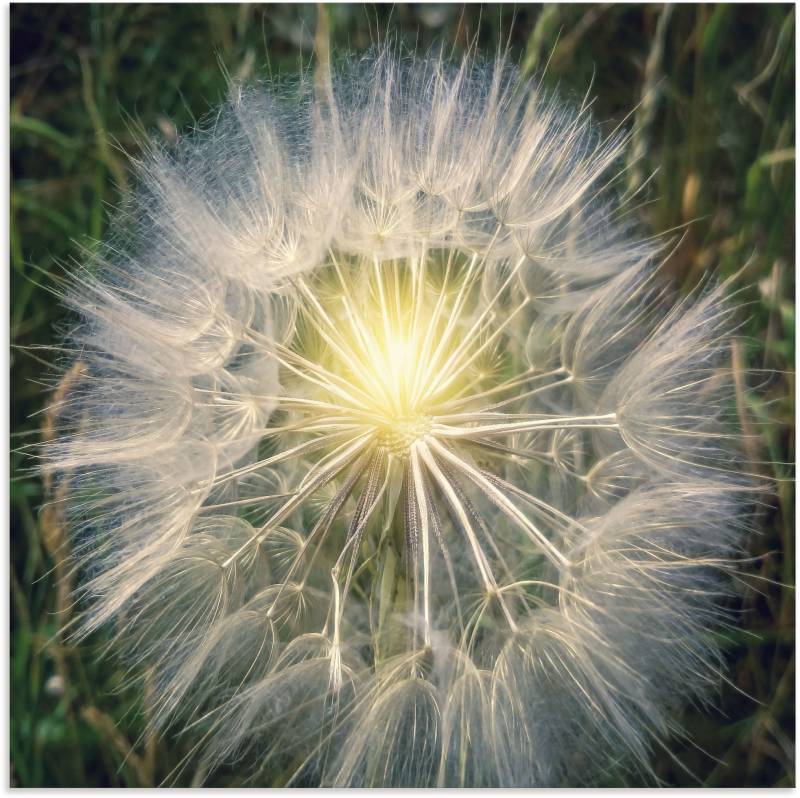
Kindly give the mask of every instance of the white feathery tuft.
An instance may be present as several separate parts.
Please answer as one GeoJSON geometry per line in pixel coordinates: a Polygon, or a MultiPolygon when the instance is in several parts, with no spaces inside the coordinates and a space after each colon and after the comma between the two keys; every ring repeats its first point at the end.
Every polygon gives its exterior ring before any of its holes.
{"type": "Polygon", "coordinates": [[[592,784],[612,770],[651,780],[650,754],[678,729],[674,710],[714,691],[722,665],[710,631],[728,619],[729,576],[747,527],[742,518],[752,488],[743,470],[729,364],[735,323],[722,286],[673,306],[657,272],[664,242],[638,236],[615,187],[628,135],[599,133],[586,102],[573,108],[505,64],[394,58],[386,52],[340,67],[324,85],[236,87],[211,125],[169,150],[153,145],[137,164],[140,188],[118,214],[110,236],[75,274],[65,299],[78,315],[68,346],[80,364],[59,414],[60,432],[43,450],[44,467],[56,474],[67,505],[84,609],[77,637],[108,625],[131,667],[149,666],[155,675],[155,728],[174,724],[197,736],[193,755],[209,769],[232,764],[251,782],[341,786],[546,786],[592,784]]]}

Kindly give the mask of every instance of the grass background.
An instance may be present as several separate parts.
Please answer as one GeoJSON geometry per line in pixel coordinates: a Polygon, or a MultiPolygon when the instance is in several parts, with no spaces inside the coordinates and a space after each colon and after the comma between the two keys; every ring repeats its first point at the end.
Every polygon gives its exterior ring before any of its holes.
{"type": "MultiPolygon", "coordinates": [[[[597,119],[612,126],[633,109],[637,128],[629,180],[641,182],[653,172],[642,213],[655,232],[691,223],[667,270],[681,291],[709,272],[735,278],[748,305],[746,343],[734,353],[737,370],[757,369],[758,391],[742,392],[741,409],[755,435],[750,446],[751,459],[774,462],[761,470],[782,480],[758,520],[763,531],[749,543],[754,560],[741,601],[741,629],[724,639],[730,681],[720,680],[718,709],[691,707],[683,718],[694,742],[675,740],[655,756],[657,772],[667,785],[784,786],[794,785],[794,593],[794,571],[792,463],[794,459],[794,337],[795,13],[792,5],[346,5],[11,5],[10,157],[11,161],[11,408],[12,450],[42,434],[47,393],[39,380],[49,353],[26,348],[51,343],[64,310],[43,286],[62,263],[103,234],[109,211],[131,184],[124,152],[136,151],[130,119],[168,140],[191,126],[224,96],[224,68],[240,79],[294,71],[313,62],[315,52],[362,51],[387,31],[413,49],[440,42],[462,51],[476,35],[480,51],[491,53],[501,41],[527,73],[540,73],[549,60],[544,81],[570,95],[582,95],[592,80],[597,119]]],[[[124,688],[121,666],[111,658],[101,659],[102,637],[75,647],[57,638],[58,621],[70,612],[64,584],[63,532],[54,513],[40,511],[44,485],[26,471],[22,455],[12,451],[10,737],[11,783],[20,786],[154,785],[164,779],[185,749],[182,741],[136,743],[148,710],[147,676],[136,688],[124,688]]]]}

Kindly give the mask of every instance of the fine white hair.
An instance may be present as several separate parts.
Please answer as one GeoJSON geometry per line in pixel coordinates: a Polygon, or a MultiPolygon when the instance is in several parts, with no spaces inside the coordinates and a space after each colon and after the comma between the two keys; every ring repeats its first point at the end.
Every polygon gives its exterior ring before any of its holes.
{"type": "Polygon", "coordinates": [[[743,472],[729,354],[736,326],[724,287],[707,286],[675,305],[658,272],[666,242],[641,234],[617,181],[628,136],[621,128],[602,133],[586,100],[569,103],[521,76],[503,60],[398,58],[386,51],[339,66],[316,81],[234,88],[212,122],[169,149],[152,144],[136,164],[140,185],[114,218],[110,235],[73,274],[65,299],[78,318],[67,343],[72,368],[55,438],[42,453],[65,501],[83,608],[76,636],[108,626],[131,668],[150,666],[155,678],[155,730],[174,724],[196,735],[192,755],[210,769],[231,762],[253,784],[289,783],[337,786],[548,786],[594,784],[613,771],[647,781],[653,750],[678,731],[676,709],[712,694],[723,666],[711,632],[727,620],[733,563],[743,541],[750,484],[743,472]]]}

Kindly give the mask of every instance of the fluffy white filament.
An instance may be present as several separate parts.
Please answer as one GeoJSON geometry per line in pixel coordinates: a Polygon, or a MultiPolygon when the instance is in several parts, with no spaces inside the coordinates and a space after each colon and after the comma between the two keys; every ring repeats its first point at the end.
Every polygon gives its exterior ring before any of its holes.
{"type": "Polygon", "coordinates": [[[195,732],[195,756],[212,766],[236,765],[252,782],[366,786],[532,786],[592,783],[615,768],[646,774],[652,749],[677,728],[670,715],[682,702],[704,696],[718,681],[718,655],[707,632],[724,619],[725,573],[742,533],[741,493],[729,365],[731,313],[717,288],[671,308],[656,272],[661,244],[634,237],[613,186],[625,134],[600,135],[585,103],[573,111],[500,63],[451,68],[436,59],[403,63],[383,55],[344,68],[316,87],[237,89],[211,125],[170,152],[152,149],[139,165],[141,188],[115,220],[111,236],[76,274],[67,297],[80,319],[70,337],[81,367],[60,410],[61,433],[44,453],[66,496],[85,605],[80,635],[110,623],[132,666],[151,666],[156,680],[157,726],[173,721],[195,732]]]}

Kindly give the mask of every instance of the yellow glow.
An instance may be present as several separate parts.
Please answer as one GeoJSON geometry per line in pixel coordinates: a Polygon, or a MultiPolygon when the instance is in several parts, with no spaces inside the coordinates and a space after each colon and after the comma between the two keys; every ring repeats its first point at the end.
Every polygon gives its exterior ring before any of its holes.
{"type": "Polygon", "coordinates": [[[475,260],[456,262],[452,255],[448,261],[433,264],[423,261],[334,263],[310,285],[300,281],[301,306],[310,333],[295,351],[306,352],[306,360],[327,410],[375,433],[377,441],[393,453],[404,455],[412,443],[428,433],[432,417],[469,389],[475,391],[490,371],[485,361],[497,339],[494,314],[477,308],[475,260]]]}

